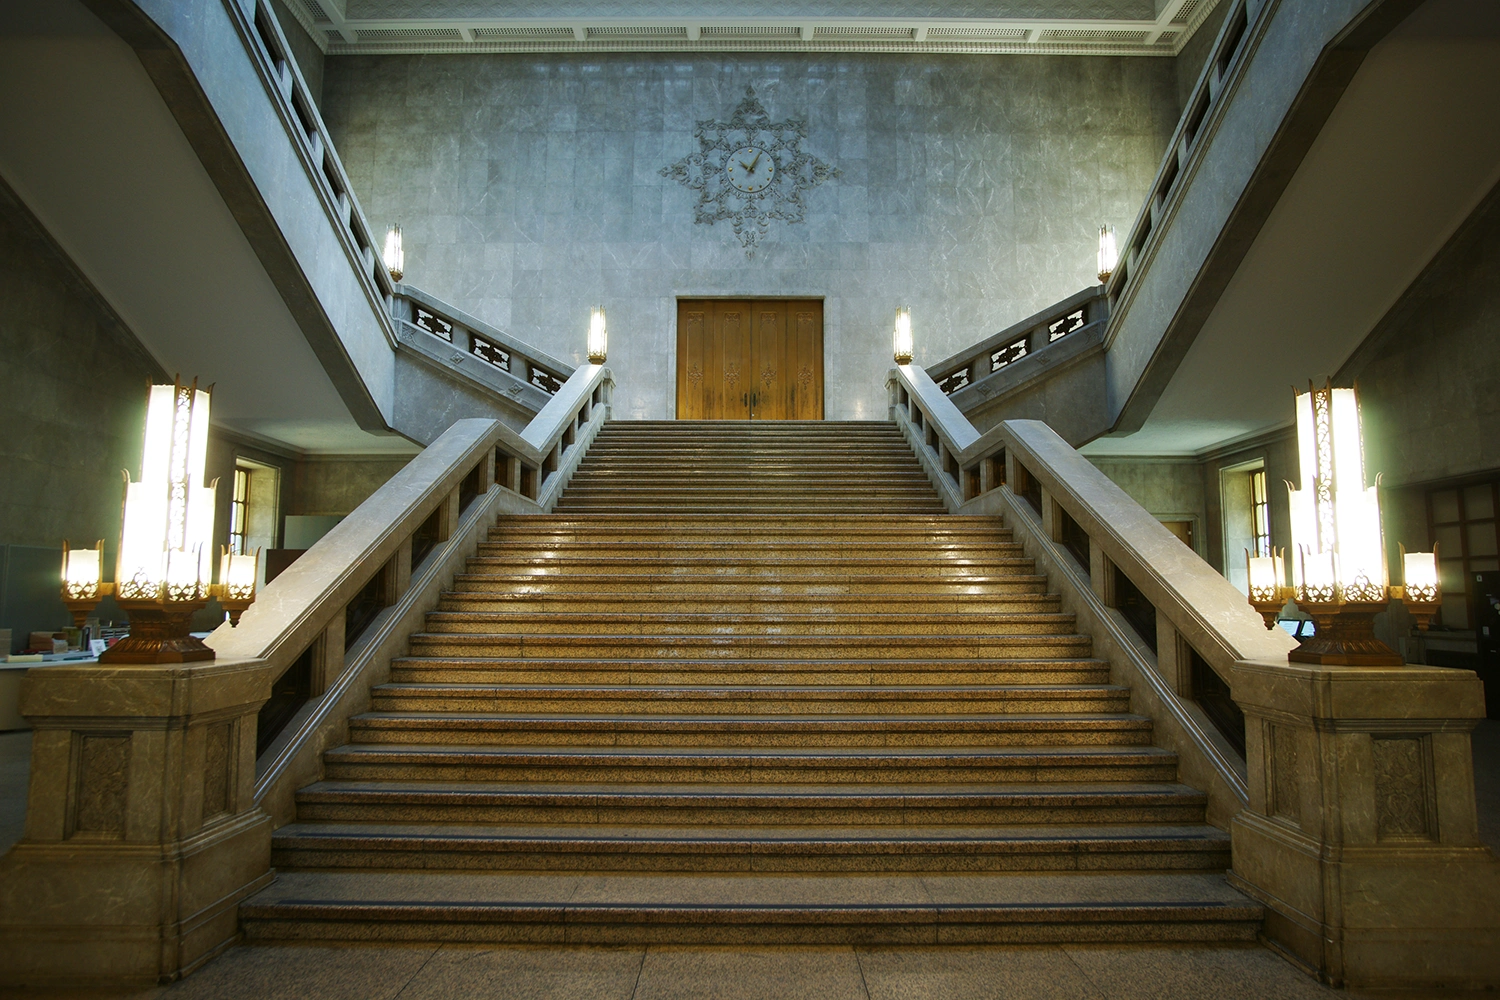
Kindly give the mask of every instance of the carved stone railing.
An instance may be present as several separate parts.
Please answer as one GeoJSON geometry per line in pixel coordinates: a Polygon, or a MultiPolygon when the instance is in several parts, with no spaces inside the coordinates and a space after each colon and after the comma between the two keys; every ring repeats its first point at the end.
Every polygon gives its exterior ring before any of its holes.
{"type": "Polygon", "coordinates": [[[398,333],[397,420],[410,429],[425,417],[420,413],[406,413],[406,397],[410,397],[414,408],[431,408],[435,393],[414,379],[409,383],[407,370],[399,363],[409,357],[417,365],[440,374],[449,381],[484,388],[481,404],[500,411],[500,416],[518,428],[525,426],[563,386],[574,372],[573,366],[550,356],[412,286],[395,285],[391,306],[398,333]]]}
{"type": "Polygon", "coordinates": [[[1492,946],[1500,918],[1500,865],[1478,837],[1470,733],[1485,711],[1482,684],[1471,671],[1415,666],[1367,668],[1289,663],[1287,654],[1297,643],[1279,629],[1267,630],[1244,596],[1046,425],[1032,420],[1005,421],[981,434],[921,368],[902,365],[889,377],[890,410],[951,512],[1001,515],[1111,667],[1112,680],[1130,686],[1132,709],[1153,719],[1157,743],[1178,753],[1182,779],[1208,792],[1208,821],[1233,832],[1233,884],[1267,905],[1266,936],[1317,974],[1335,983],[1362,986],[1491,985],[1500,980],[1500,950],[1492,946]]]}
{"type": "Polygon", "coordinates": [[[613,382],[607,369],[591,365],[577,369],[522,432],[495,420],[470,419],[457,422],[264,589],[236,627],[223,626],[209,637],[216,661],[150,666],[66,665],[30,672],[22,688],[21,711],[35,729],[25,835],[0,863],[0,985],[150,985],[188,972],[237,940],[239,901],[270,882],[270,831],[293,817],[295,789],[320,777],[322,750],[345,739],[348,718],[369,706],[369,693],[478,544],[499,515],[549,511],[608,415],[613,382]]]}
{"type": "Polygon", "coordinates": [[[1149,195],[1120,247],[1119,260],[1106,285],[1110,304],[1118,300],[1136,272],[1136,265],[1149,254],[1150,247],[1176,203],[1192,172],[1189,161],[1196,161],[1206,136],[1212,134],[1213,119],[1218,113],[1230,78],[1239,70],[1252,18],[1264,16],[1277,5],[1266,0],[1226,0],[1226,12],[1208,58],[1190,95],[1151,186],[1149,195]]]}
{"type": "Polygon", "coordinates": [[[1089,287],[928,368],[933,380],[975,426],[983,429],[1000,419],[1022,416],[1046,420],[1068,439],[1083,440],[1103,416],[1103,400],[1095,385],[1102,386],[1102,343],[1109,316],[1109,303],[1102,286],[1089,287]],[[1060,405],[1050,406],[1049,395],[1033,393],[1030,387],[1045,375],[1054,396],[1064,372],[1070,373],[1060,405]],[[1076,424],[1080,437],[1070,433],[1076,424]]]}

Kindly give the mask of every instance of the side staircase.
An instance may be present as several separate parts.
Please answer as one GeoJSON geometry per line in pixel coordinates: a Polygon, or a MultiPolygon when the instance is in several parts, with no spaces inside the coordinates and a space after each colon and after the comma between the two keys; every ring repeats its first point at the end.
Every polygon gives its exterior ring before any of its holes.
{"type": "Polygon", "coordinates": [[[297,816],[272,842],[277,881],[240,908],[248,940],[565,942],[906,943],[1253,940],[1263,911],[1225,884],[1229,836],[1204,822],[1205,796],[1177,782],[1176,756],[1152,745],[1151,720],[1129,713],[1129,699],[998,519],[948,516],[896,428],[884,423],[613,422],[603,429],[553,515],[504,518],[373,694],[373,710],[352,720],[348,744],[326,753],[325,779],[300,791],[297,816]]]}

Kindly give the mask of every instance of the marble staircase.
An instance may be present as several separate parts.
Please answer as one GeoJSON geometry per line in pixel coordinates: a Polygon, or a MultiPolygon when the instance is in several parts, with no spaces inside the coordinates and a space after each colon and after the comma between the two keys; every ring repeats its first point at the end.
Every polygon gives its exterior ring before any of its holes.
{"type": "Polygon", "coordinates": [[[1109,670],[997,518],[948,516],[899,433],[886,423],[613,422],[605,426],[552,515],[504,517],[374,692],[371,711],[351,719],[348,743],[325,754],[324,779],[299,792],[296,819],[273,837],[277,882],[240,908],[249,940],[415,940],[735,943],[1250,940],[1261,926],[1261,908],[1225,885],[1229,836],[1204,822],[1205,796],[1178,782],[1176,755],[1152,745],[1151,720],[1129,713],[1129,690],[1110,683],[1109,670]]]}

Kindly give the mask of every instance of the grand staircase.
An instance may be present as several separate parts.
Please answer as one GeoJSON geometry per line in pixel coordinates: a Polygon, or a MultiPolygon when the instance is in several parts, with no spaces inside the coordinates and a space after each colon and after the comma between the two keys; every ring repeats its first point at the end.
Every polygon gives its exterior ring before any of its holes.
{"type": "Polygon", "coordinates": [[[276,882],[240,909],[249,940],[455,940],[509,942],[906,943],[1253,939],[1262,909],[1225,885],[1229,837],[1204,822],[1205,796],[1177,782],[1176,756],[1153,745],[1150,720],[1129,713],[1129,699],[998,519],[947,515],[899,432],[886,423],[613,422],[605,426],[553,515],[503,518],[374,693],[372,711],[352,719],[348,744],[326,753],[325,778],[298,794],[297,819],[274,835],[276,882]]]}

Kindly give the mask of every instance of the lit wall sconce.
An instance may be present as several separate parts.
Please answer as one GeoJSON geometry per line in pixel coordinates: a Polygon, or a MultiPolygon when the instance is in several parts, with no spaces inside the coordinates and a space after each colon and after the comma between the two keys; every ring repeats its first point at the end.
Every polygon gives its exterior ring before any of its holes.
{"type": "Polygon", "coordinates": [[[383,261],[393,281],[400,282],[404,275],[404,254],[401,227],[399,223],[389,229],[386,236],[383,253],[383,261]]]}
{"type": "Polygon", "coordinates": [[[1293,591],[1286,583],[1285,550],[1272,548],[1269,556],[1253,556],[1246,549],[1249,597],[1250,603],[1261,615],[1268,629],[1274,626],[1293,591]]]}
{"type": "Polygon", "coordinates": [[[1105,225],[1100,227],[1097,261],[1097,269],[1098,277],[1101,283],[1107,283],[1118,265],[1118,253],[1114,226],[1105,225]]]}
{"type": "MultiPolygon", "coordinates": [[[[1411,583],[1394,591],[1389,585],[1377,489],[1366,485],[1359,406],[1355,389],[1335,389],[1328,384],[1296,395],[1296,416],[1301,488],[1288,484],[1294,552],[1292,598],[1315,622],[1316,632],[1288,655],[1291,661],[1324,664],[1367,665],[1401,665],[1403,657],[1373,635],[1373,620],[1394,596],[1403,596],[1415,608],[1429,608],[1427,619],[1436,611],[1436,554],[1412,562],[1411,583]]],[[[1251,602],[1271,628],[1275,620],[1267,611],[1282,593],[1284,568],[1273,557],[1250,558],[1251,602]]]]}
{"type": "Polygon", "coordinates": [[[1419,631],[1427,631],[1431,620],[1441,608],[1442,595],[1438,567],[1438,546],[1435,542],[1432,552],[1407,552],[1403,545],[1399,547],[1402,561],[1403,585],[1391,587],[1392,596],[1401,599],[1409,612],[1416,620],[1419,631]]]}
{"type": "Polygon", "coordinates": [[[591,307],[587,343],[588,358],[591,364],[600,365],[605,363],[607,355],[607,333],[606,314],[603,306],[591,307]]]}
{"type": "Polygon", "coordinates": [[[61,598],[72,615],[75,627],[82,628],[89,615],[102,599],[113,591],[113,584],[102,581],[103,551],[102,539],[91,549],[71,549],[65,540],[63,548],[62,583],[61,598]]]}
{"type": "Polygon", "coordinates": [[[237,626],[242,614],[255,600],[260,549],[251,554],[233,554],[225,547],[221,547],[219,583],[213,586],[212,594],[228,614],[231,627],[237,626]]]}
{"type": "Polygon", "coordinates": [[[910,312],[908,307],[903,306],[896,309],[893,336],[893,349],[895,364],[900,365],[908,365],[912,363],[913,357],[913,337],[910,312]]]}
{"type": "Polygon", "coordinates": [[[116,599],[131,621],[130,634],[100,655],[100,663],[155,663],[212,660],[215,652],[188,633],[192,615],[207,604],[212,576],[212,535],[215,511],[215,484],[204,484],[211,391],[183,385],[179,379],[172,385],[155,385],[150,388],[140,482],[127,483],[115,592],[116,599]]]}

